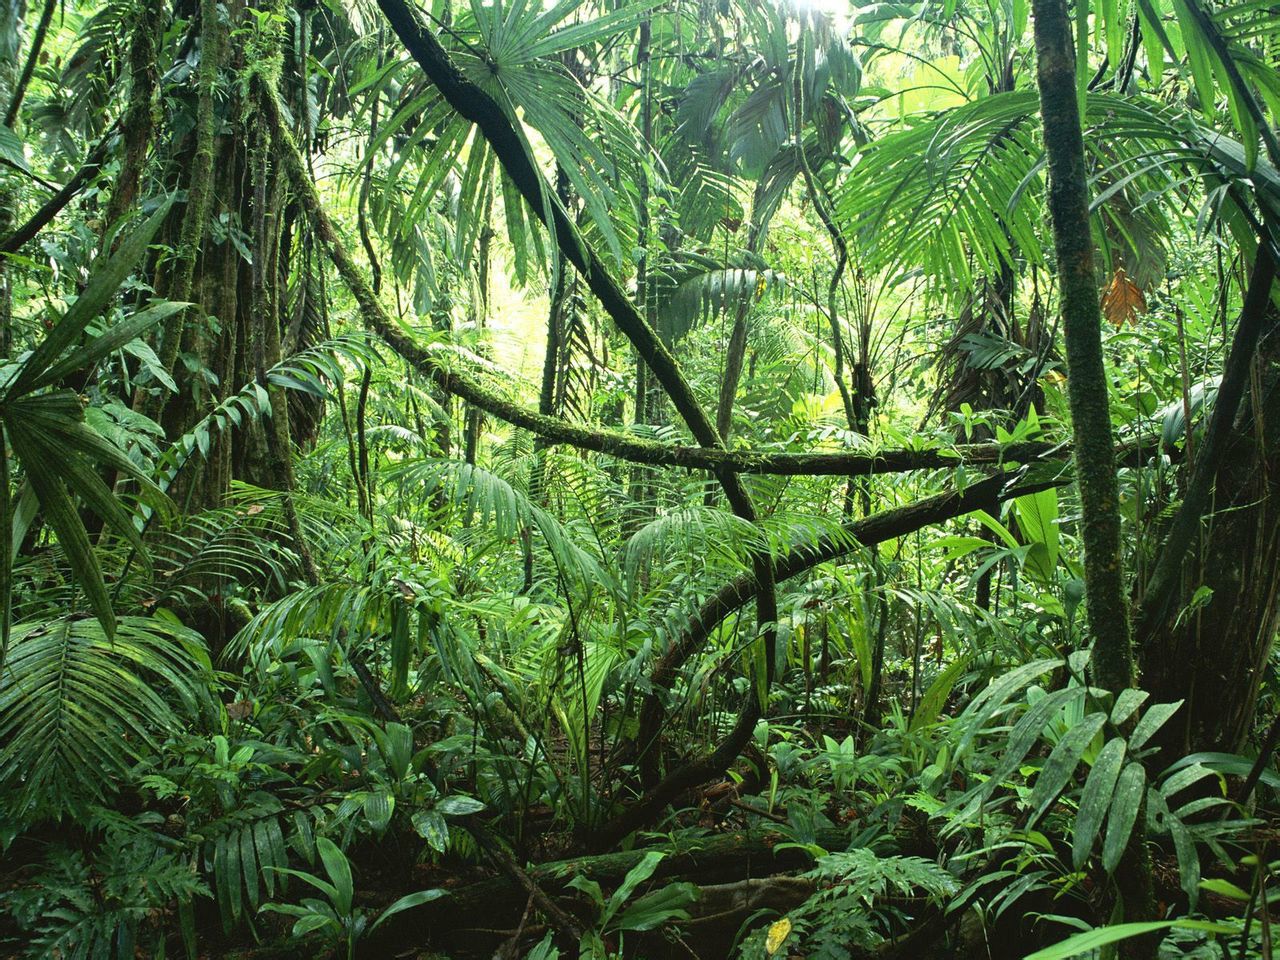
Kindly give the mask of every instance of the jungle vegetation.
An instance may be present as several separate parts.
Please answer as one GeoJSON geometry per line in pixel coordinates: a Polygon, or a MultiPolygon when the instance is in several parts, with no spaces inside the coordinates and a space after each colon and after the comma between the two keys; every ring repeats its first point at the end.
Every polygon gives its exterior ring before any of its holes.
{"type": "Polygon", "coordinates": [[[1280,7],[1257,0],[0,0],[0,955],[29,958],[239,957],[764,958],[1272,958],[1277,884],[1280,566],[1280,7]]]}

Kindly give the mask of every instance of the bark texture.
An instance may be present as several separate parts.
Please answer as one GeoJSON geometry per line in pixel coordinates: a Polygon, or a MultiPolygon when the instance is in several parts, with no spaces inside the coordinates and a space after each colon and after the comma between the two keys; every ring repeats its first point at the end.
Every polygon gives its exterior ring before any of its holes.
{"type": "MultiPolygon", "coordinates": [[[[1037,73],[1049,173],[1049,206],[1056,254],[1069,381],[1068,389],[1082,517],[1087,616],[1093,642],[1091,668],[1100,687],[1116,692],[1134,685],[1134,664],[1121,558],[1118,489],[1109,404],[1109,391],[1102,350],[1100,304],[1089,215],[1089,202],[1073,40],[1066,0],[1033,0],[1037,73]]],[[[1148,920],[1155,915],[1149,854],[1140,831],[1129,841],[1115,875],[1126,920],[1148,920]]],[[[1156,956],[1158,944],[1150,938],[1128,940],[1121,950],[1125,956],[1147,960],[1156,956]]]]}
{"type": "Polygon", "coordinates": [[[1107,380],[1101,343],[1101,312],[1089,216],[1089,202],[1082,130],[1076,91],[1075,56],[1065,0],[1036,0],[1034,4],[1037,71],[1049,171],[1049,202],[1060,289],[1076,469],[1081,500],[1087,611],[1094,647],[1092,666],[1100,686],[1114,691],[1133,685],[1133,662],[1121,565],[1118,493],[1107,380]]]}
{"type": "Polygon", "coordinates": [[[1280,621],[1280,317],[1272,306],[1267,319],[1268,330],[1251,367],[1249,395],[1230,428],[1213,480],[1214,499],[1207,522],[1196,521],[1201,545],[1193,549],[1176,582],[1178,601],[1153,621],[1140,649],[1143,684],[1155,701],[1187,701],[1163,732],[1161,757],[1201,751],[1240,752],[1253,728],[1259,687],[1280,621]],[[1185,608],[1201,586],[1211,591],[1207,603],[1191,613],[1185,608]]]}

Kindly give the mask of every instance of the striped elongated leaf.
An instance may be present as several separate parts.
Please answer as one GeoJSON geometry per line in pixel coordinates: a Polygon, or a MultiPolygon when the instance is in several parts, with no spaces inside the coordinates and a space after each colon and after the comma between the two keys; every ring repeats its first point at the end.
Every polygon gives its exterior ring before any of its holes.
{"type": "Polygon", "coordinates": [[[172,202],[171,196],[158,206],[154,213],[127,237],[112,254],[106,255],[93,269],[85,289],[24,363],[21,369],[4,394],[3,401],[7,402],[32,390],[51,366],[79,337],[89,322],[102,313],[143,256],[152,239],[167,215],[172,202]]]}
{"type": "Polygon", "coordinates": [[[959,657],[950,663],[934,680],[921,698],[920,704],[912,717],[910,727],[912,731],[922,730],[936,720],[956,683],[972,661],[972,656],[967,654],[959,657]]]}
{"type": "Polygon", "coordinates": [[[1039,819],[1067,785],[1080,762],[1081,758],[1107,720],[1104,713],[1091,713],[1063,736],[1046,761],[1035,783],[1030,800],[1033,811],[1028,823],[1029,828],[1039,819]]]}
{"type": "Polygon", "coordinates": [[[1129,748],[1135,751],[1141,748],[1174,714],[1181,706],[1184,701],[1180,700],[1172,703],[1155,704],[1148,708],[1135,726],[1129,738],[1129,748]]]}
{"type": "Polygon", "coordinates": [[[971,793],[958,818],[962,820],[970,819],[1003,781],[1013,773],[1040,737],[1046,725],[1057,712],[1073,700],[1082,699],[1084,695],[1084,688],[1075,687],[1054,691],[1040,698],[1021,718],[1010,733],[1006,750],[988,780],[971,793]]]}
{"type": "Polygon", "coordinates": [[[1093,848],[1094,842],[1109,811],[1126,752],[1126,744],[1122,738],[1116,737],[1106,743],[1095,761],[1082,793],[1073,833],[1072,857],[1074,869],[1081,869],[1093,848]]]}
{"type": "Polygon", "coordinates": [[[1120,726],[1128,720],[1133,714],[1149,697],[1148,692],[1132,688],[1126,688],[1118,695],[1111,714],[1111,723],[1116,726],[1120,726]]]}
{"type": "Polygon", "coordinates": [[[1025,960],[1065,960],[1094,952],[1099,948],[1127,939],[1169,929],[1174,925],[1174,921],[1152,921],[1119,924],[1087,931],[1068,938],[1060,943],[1037,951],[1027,956],[1025,960]]]}
{"type": "Polygon", "coordinates": [[[1139,762],[1129,762],[1121,773],[1116,786],[1107,825],[1103,846],[1102,860],[1104,868],[1108,874],[1114,871],[1128,842],[1139,813],[1146,787],[1145,770],[1139,762]]]}
{"type": "MultiPolygon", "coordinates": [[[[1184,757],[1172,764],[1163,772],[1166,777],[1190,765],[1201,765],[1217,773],[1234,775],[1244,777],[1250,773],[1255,761],[1250,758],[1236,754],[1212,752],[1201,752],[1184,757]]],[[[1260,782],[1280,791],[1280,776],[1271,770],[1263,770],[1260,782]]]]}
{"type": "Polygon", "coordinates": [[[413,815],[412,820],[415,831],[436,851],[442,853],[447,851],[449,834],[447,822],[441,814],[434,811],[418,811],[413,815]]]}
{"type": "Polygon", "coordinates": [[[224,929],[229,929],[239,922],[243,910],[241,893],[240,846],[237,835],[233,832],[220,836],[215,844],[214,861],[215,883],[219,900],[224,929]]]}
{"type": "Polygon", "coordinates": [[[113,326],[90,342],[76,349],[41,373],[32,384],[32,390],[52,384],[73,371],[86,367],[114,351],[123,347],[168,317],[188,307],[189,303],[166,301],[143,309],[122,322],[113,326]]]}
{"type": "Polygon", "coordinates": [[[317,841],[317,848],[334,890],[333,905],[343,915],[350,914],[354,892],[352,873],[348,859],[339,847],[331,840],[321,836],[317,841]]]}
{"type": "Polygon", "coordinates": [[[262,882],[268,897],[275,896],[276,867],[287,866],[287,858],[284,854],[283,839],[280,835],[279,825],[275,817],[268,817],[257,822],[252,829],[256,854],[261,873],[262,882]]]}
{"type": "Polygon", "coordinates": [[[963,719],[965,730],[954,755],[958,758],[999,709],[1016,693],[1024,689],[1033,680],[1063,665],[1060,659],[1041,659],[1018,667],[1004,674],[976,695],[964,712],[963,719]]]}
{"type": "Polygon", "coordinates": [[[1164,820],[1174,844],[1179,873],[1180,886],[1189,899],[1190,907],[1194,910],[1198,897],[1201,874],[1199,855],[1189,829],[1181,819],[1170,813],[1164,820]]]}
{"type": "Polygon", "coordinates": [[[391,695],[393,699],[401,700],[408,695],[408,675],[410,664],[411,651],[409,627],[409,609],[406,603],[393,602],[391,608],[391,625],[390,650],[392,674],[391,695]]]}
{"type": "Polygon", "coordinates": [[[25,149],[22,139],[7,125],[0,123],[0,159],[19,169],[27,171],[29,167],[25,155],[25,149]]]}
{"type": "Polygon", "coordinates": [[[49,458],[47,447],[23,428],[14,429],[13,421],[8,421],[6,432],[15,454],[23,466],[40,502],[45,519],[54,531],[75,579],[84,592],[87,604],[109,638],[115,636],[116,618],[97,557],[89,540],[87,532],[66,487],[66,474],[56,460],[49,458]]]}
{"type": "Polygon", "coordinates": [[[375,831],[381,833],[390,822],[394,808],[394,798],[391,794],[380,790],[367,795],[364,800],[364,813],[366,818],[375,831]]]}
{"type": "Polygon", "coordinates": [[[1198,763],[1193,763],[1182,768],[1163,781],[1160,785],[1160,791],[1167,798],[1172,798],[1178,793],[1203,779],[1210,777],[1221,778],[1221,774],[1198,763]]]}
{"type": "Polygon", "coordinates": [[[259,904],[259,883],[258,879],[260,866],[254,848],[254,832],[251,824],[247,824],[238,831],[238,842],[240,853],[240,862],[247,902],[251,910],[256,910],[259,904]]]}

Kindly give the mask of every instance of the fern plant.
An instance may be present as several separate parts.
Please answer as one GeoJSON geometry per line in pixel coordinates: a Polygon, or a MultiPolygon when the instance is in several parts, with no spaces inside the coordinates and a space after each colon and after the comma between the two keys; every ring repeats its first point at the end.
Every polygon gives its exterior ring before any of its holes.
{"type": "Polygon", "coordinates": [[[738,954],[744,960],[763,960],[787,946],[789,951],[800,950],[812,960],[848,960],[884,941],[900,911],[894,901],[937,902],[955,894],[961,888],[957,878],[934,862],[919,857],[878,855],[869,847],[860,847],[819,857],[816,867],[804,875],[819,888],[800,906],[788,912],[782,920],[747,937],[738,954]]]}
{"type": "Polygon", "coordinates": [[[20,956],[32,959],[58,957],[70,960],[107,960],[132,957],[142,951],[162,956],[171,934],[166,928],[172,909],[178,914],[177,932],[188,955],[194,954],[196,943],[193,901],[210,893],[183,846],[157,831],[163,819],[154,812],[129,821],[101,810],[102,817],[88,816],[88,822],[107,826],[103,840],[88,856],[83,850],[54,847],[31,882],[0,894],[0,907],[24,933],[20,956]]]}

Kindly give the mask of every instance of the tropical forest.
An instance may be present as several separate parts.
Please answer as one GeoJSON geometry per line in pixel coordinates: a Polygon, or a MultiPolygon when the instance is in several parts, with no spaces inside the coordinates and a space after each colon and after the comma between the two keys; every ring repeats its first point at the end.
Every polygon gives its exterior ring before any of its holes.
{"type": "Polygon", "coordinates": [[[1280,938],[1280,591],[1280,5],[1270,0],[0,0],[0,958],[16,960],[1068,960],[1272,960],[1280,938]]]}

